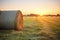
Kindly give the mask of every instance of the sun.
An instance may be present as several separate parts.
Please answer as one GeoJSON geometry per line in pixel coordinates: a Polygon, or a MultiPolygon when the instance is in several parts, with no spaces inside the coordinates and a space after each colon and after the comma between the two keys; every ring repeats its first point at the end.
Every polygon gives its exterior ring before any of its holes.
{"type": "Polygon", "coordinates": [[[35,10],[30,10],[25,13],[29,14],[27,13],[31,14],[31,13],[40,15],[41,16],[48,14],[49,14],[49,11],[44,9],[33,9],[35,10]]]}
{"type": "Polygon", "coordinates": [[[46,14],[48,14],[44,11],[40,11],[38,14],[42,16],[46,14]]]}
{"type": "Polygon", "coordinates": [[[36,10],[35,13],[40,15],[41,16],[46,15],[44,14],[49,14],[45,11],[47,10],[36,10]]]}

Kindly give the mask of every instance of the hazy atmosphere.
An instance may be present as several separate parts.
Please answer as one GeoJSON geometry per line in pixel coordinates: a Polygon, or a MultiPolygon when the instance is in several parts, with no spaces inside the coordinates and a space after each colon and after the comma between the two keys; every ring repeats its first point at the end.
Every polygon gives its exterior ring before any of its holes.
{"type": "Polygon", "coordinates": [[[60,40],[60,0],[0,0],[0,40],[60,40]]]}
{"type": "Polygon", "coordinates": [[[22,14],[28,14],[33,13],[41,15],[48,14],[58,14],[56,13],[60,14],[60,0],[0,0],[0,10],[20,10],[24,13],[22,14]]]}

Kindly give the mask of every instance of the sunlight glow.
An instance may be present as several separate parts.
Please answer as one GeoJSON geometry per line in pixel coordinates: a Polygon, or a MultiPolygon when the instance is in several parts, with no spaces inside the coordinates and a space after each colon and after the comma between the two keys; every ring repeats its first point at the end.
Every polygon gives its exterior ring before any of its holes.
{"type": "Polygon", "coordinates": [[[42,15],[49,14],[54,14],[54,15],[58,13],[59,15],[60,13],[60,1],[58,0],[0,0],[0,6],[1,4],[0,9],[1,10],[21,10],[23,14],[26,14],[24,15],[29,14],[30,14],[30,13],[42,15]]]}
{"type": "Polygon", "coordinates": [[[50,10],[47,11],[46,9],[41,10],[43,9],[38,10],[40,9],[35,9],[31,11],[32,13],[41,15],[41,16],[46,14],[50,14],[49,13],[50,10]]]}

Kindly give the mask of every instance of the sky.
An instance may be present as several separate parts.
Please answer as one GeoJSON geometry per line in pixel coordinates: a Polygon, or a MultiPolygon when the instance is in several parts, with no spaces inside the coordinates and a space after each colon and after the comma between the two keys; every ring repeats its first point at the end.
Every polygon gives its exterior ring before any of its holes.
{"type": "Polygon", "coordinates": [[[21,10],[23,14],[26,14],[24,15],[29,14],[33,13],[42,15],[47,14],[58,14],[56,13],[60,14],[60,0],[0,0],[0,10],[21,10]]]}

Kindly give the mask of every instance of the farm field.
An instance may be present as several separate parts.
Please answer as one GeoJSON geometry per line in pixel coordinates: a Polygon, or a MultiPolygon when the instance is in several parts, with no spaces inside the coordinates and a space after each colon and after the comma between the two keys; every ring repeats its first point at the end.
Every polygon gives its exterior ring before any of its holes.
{"type": "Polygon", "coordinates": [[[56,16],[58,17],[48,17],[42,16],[34,17],[30,17],[26,16],[26,18],[24,15],[23,20],[24,20],[23,23],[24,21],[23,25],[23,29],[21,31],[9,30],[0,30],[0,40],[60,40],[60,17],[56,16]]]}

